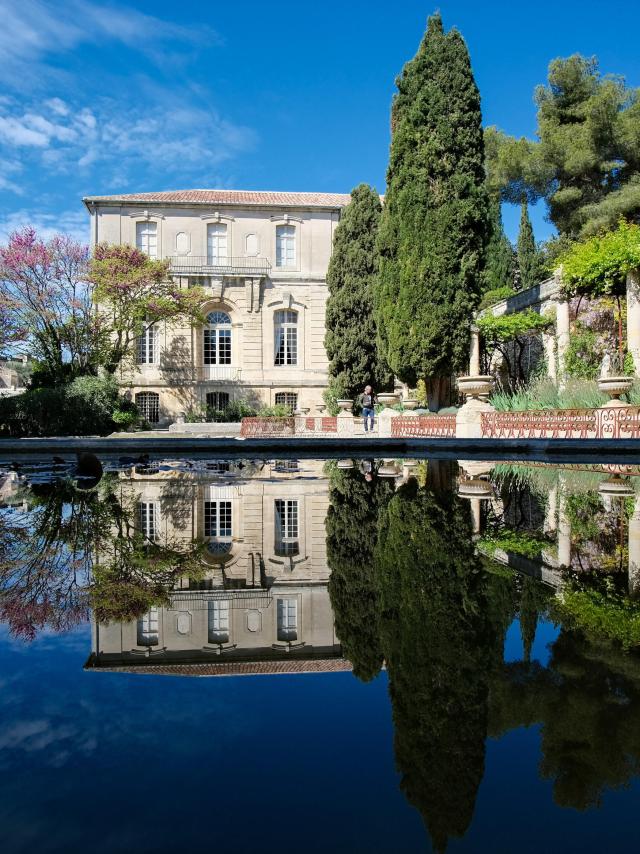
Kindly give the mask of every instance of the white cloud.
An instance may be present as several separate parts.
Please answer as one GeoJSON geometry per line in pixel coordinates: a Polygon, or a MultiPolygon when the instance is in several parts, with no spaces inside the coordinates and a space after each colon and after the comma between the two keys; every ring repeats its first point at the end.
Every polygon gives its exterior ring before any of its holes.
{"type": "Polygon", "coordinates": [[[59,213],[45,212],[41,210],[24,208],[0,216],[0,245],[6,243],[10,234],[26,226],[34,226],[39,236],[46,240],[57,234],[65,234],[83,243],[89,243],[89,217],[84,207],[79,203],[77,209],[63,211],[59,213]]]}

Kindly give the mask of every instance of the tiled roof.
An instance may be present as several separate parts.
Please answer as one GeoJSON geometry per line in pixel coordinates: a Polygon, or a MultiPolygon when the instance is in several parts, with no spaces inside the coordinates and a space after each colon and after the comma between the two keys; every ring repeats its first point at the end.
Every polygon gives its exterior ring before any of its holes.
{"type": "Polygon", "coordinates": [[[340,672],[348,672],[352,670],[352,663],[342,658],[334,659],[287,659],[275,661],[234,662],[183,664],[160,663],[156,665],[113,666],[105,665],[96,666],[88,663],[85,669],[99,671],[162,675],[204,676],[261,675],[340,672]]]}
{"type": "Polygon", "coordinates": [[[350,194],[326,193],[222,190],[209,189],[196,189],[101,196],[89,196],[84,198],[85,202],[192,204],[204,204],[211,205],[218,204],[287,207],[310,207],[333,208],[346,206],[351,200],[350,194]]]}

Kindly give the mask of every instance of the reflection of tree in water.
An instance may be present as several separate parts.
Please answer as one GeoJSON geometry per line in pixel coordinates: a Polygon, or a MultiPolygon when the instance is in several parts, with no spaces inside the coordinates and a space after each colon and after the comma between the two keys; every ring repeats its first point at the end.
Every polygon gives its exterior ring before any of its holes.
{"type": "MultiPolygon", "coordinates": [[[[394,715],[396,760],[403,777],[401,785],[411,803],[420,809],[436,850],[445,850],[449,836],[463,837],[471,821],[478,787],[483,775],[487,716],[489,670],[502,660],[503,635],[512,610],[511,598],[498,590],[501,608],[489,608],[490,580],[474,554],[469,506],[449,491],[431,491],[430,486],[442,478],[441,466],[430,464],[429,480],[422,490],[413,479],[399,489],[382,513],[375,564],[381,605],[380,640],[389,675],[389,688],[394,715]]],[[[502,579],[494,577],[499,587],[502,579]]]]}
{"type": "Polygon", "coordinates": [[[490,734],[498,737],[515,727],[541,724],[541,776],[554,781],[554,800],[560,806],[581,810],[600,805],[604,791],[626,786],[640,771],[640,664],[636,657],[627,655],[610,644],[594,645],[576,633],[563,630],[553,647],[553,654],[548,668],[520,663],[505,665],[492,679],[491,697],[490,734]]]}
{"type": "Polygon", "coordinates": [[[358,469],[341,470],[333,466],[330,470],[330,505],[326,519],[328,565],[331,572],[328,588],[334,613],[336,633],[342,645],[344,655],[352,663],[354,674],[365,682],[374,678],[380,670],[383,660],[378,637],[378,599],[374,581],[373,553],[377,540],[377,525],[379,509],[392,493],[390,481],[374,477],[368,482],[358,469]]]}
{"type": "Polygon", "coordinates": [[[0,619],[6,622],[14,635],[32,640],[45,626],[63,632],[88,619],[90,606],[94,608],[97,619],[101,621],[135,619],[152,605],[165,603],[177,579],[186,574],[198,575],[201,571],[200,543],[150,543],[136,529],[136,505],[116,495],[114,478],[105,476],[96,488],[86,491],[77,489],[74,482],[67,480],[32,487],[24,493],[28,509],[8,508],[0,510],[0,619]]]}

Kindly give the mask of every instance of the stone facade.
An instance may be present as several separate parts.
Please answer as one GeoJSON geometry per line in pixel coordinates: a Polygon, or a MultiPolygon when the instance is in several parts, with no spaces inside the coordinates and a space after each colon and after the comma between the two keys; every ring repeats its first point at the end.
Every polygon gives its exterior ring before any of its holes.
{"type": "Polygon", "coordinates": [[[206,573],[203,580],[182,579],[170,596],[170,606],[154,608],[138,621],[93,625],[93,652],[88,667],[158,666],[214,663],[218,673],[220,663],[265,662],[260,672],[271,672],[266,662],[273,661],[277,673],[283,660],[330,661],[341,657],[341,648],[335,633],[327,585],[329,576],[326,553],[325,519],[329,504],[329,487],[320,462],[287,460],[254,465],[219,462],[200,462],[198,471],[150,471],[124,476],[121,482],[122,505],[132,507],[145,535],[163,545],[204,540],[206,573]]]}
{"type": "Polygon", "coordinates": [[[140,344],[137,371],[121,373],[121,383],[140,404],[152,423],[167,424],[200,404],[220,408],[221,403],[244,397],[255,405],[285,403],[293,408],[315,411],[327,382],[327,359],[324,347],[324,317],[327,294],[326,277],[334,233],[342,208],[350,201],[349,195],[223,191],[187,191],[84,198],[91,217],[91,241],[137,245],[154,257],[171,259],[171,276],[183,287],[203,285],[208,297],[203,309],[210,321],[205,328],[161,324],[140,344]]]}

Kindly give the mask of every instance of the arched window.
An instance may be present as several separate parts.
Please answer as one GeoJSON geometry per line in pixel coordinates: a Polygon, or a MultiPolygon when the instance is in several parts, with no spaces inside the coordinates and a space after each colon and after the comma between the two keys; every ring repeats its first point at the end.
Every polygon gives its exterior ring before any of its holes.
{"type": "Polygon", "coordinates": [[[292,225],[278,225],[276,228],[276,267],[295,267],[296,263],[296,228],[292,225]]]}
{"type": "Polygon", "coordinates": [[[297,325],[298,314],[292,310],[280,310],[275,312],[274,317],[274,363],[276,366],[285,365],[297,365],[298,332],[297,325]]]}
{"type": "Polygon", "coordinates": [[[213,311],[207,317],[207,323],[203,332],[203,351],[204,365],[231,365],[231,318],[223,311],[213,311]]]}
{"type": "Polygon", "coordinates": [[[136,222],[136,247],[141,251],[147,254],[150,259],[157,259],[157,223],[153,222],[136,222]]]}
{"type": "Polygon", "coordinates": [[[147,421],[152,424],[159,422],[159,395],[154,392],[140,392],[135,395],[135,402],[142,417],[147,421]]]}
{"type": "Polygon", "coordinates": [[[214,223],[207,226],[207,264],[213,266],[226,263],[227,257],[227,225],[223,223],[214,223]]]}

